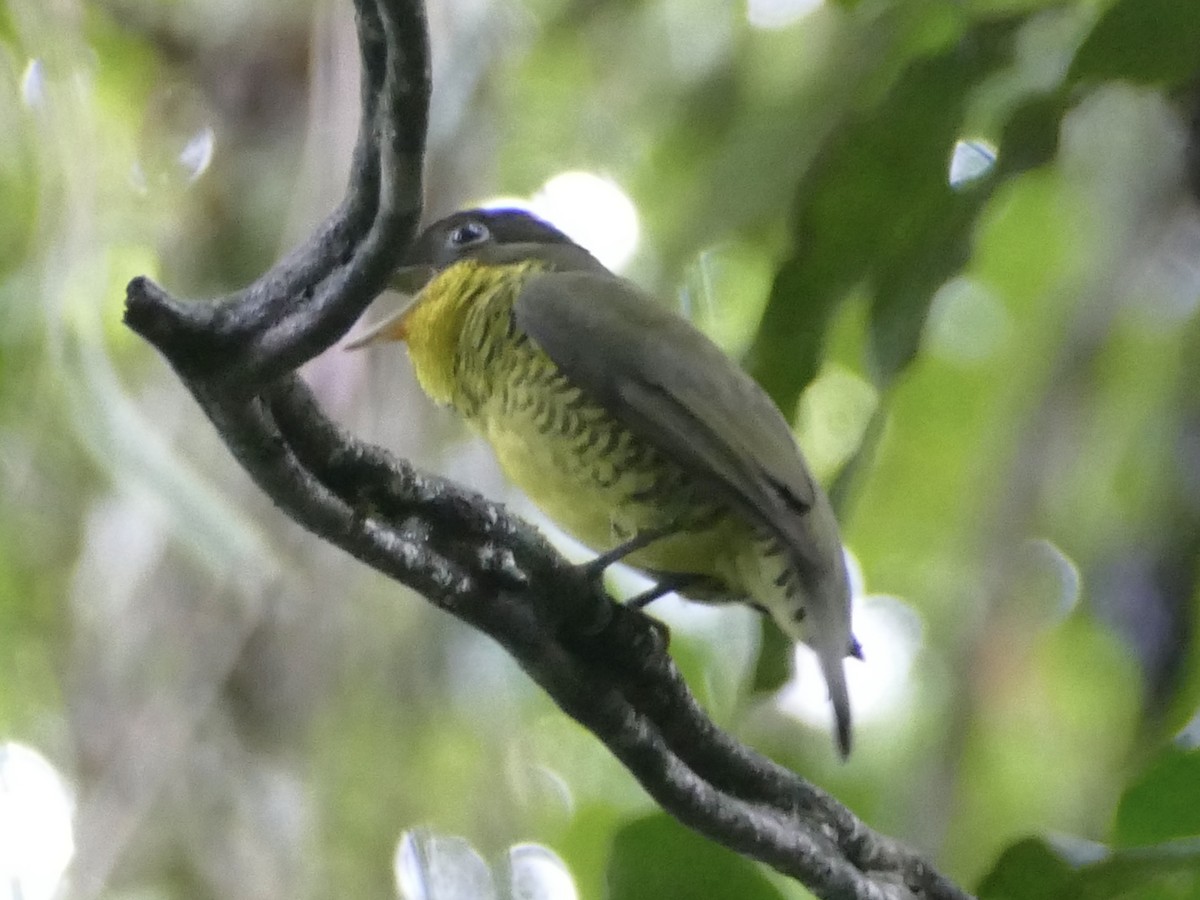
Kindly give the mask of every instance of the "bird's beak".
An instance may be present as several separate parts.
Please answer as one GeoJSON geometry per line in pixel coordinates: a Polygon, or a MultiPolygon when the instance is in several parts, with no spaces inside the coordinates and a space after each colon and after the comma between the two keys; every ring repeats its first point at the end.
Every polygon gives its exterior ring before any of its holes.
{"type": "Polygon", "coordinates": [[[409,296],[410,301],[404,308],[373,326],[365,333],[343,346],[347,350],[356,350],[367,346],[390,341],[403,341],[407,340],[408,316],[417,303],[417,296],[436,273],[435,269],[428,265],[413,265],[397,268],[389,284],[390,289],[409,296]]]}
{"type": "Polygon", "coordinates": [[[344,345],[345,350],[356,350],[367,346],[390,341],[403,341],[407,340],[408,325],[407,320],[416,303],[415,299],[403,309],[371,327],[367,332],[344,345]]]}

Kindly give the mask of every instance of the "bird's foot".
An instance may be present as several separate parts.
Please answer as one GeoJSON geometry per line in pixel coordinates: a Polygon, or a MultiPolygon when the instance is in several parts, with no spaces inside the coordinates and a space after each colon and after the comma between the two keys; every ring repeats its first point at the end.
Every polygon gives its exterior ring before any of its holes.
{"type": "MultiPolygon", "coordinates": [[[[677,531],[673,525],[643,530],[626,542],[577,567],[584,584],[599,585],[608,567],[632,554],[677,531]]],[[[664,652],[669,643],[670,633],[666,624],[642,612],[644,607],[665,594],[683,587],[694,580],[693,576],[681,575],[665,578],[648,590],[626,601],[624,605],[651,626],[664,652]]],[[[581,629],[582,634],[593,635],[606,628],[611,623],[613,608],[606,604],[605,614],[586,624],[581,629]]]]}
{"type": "Polygon", "coordinates": [[[571,619],[572,634],[585,639],[595,638],[612,629],[616,629],[612,634],[620,636],[618,641],[640,646],[642,655],[657,650],[666,651],[670,640],[670,631],[666,624],[643,611],[642,608],[652,597],[639,604],[628,602],[622,604],[612,600],[606,593],[596,596],[598,603],[590,604],[585,615],[571,619]]]}

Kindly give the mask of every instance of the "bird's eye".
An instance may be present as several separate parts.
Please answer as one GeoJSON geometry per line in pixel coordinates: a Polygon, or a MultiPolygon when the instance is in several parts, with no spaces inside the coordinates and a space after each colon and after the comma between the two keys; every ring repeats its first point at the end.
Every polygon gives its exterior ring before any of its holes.
{"type": "Polygon", "coordinates": [[[455,228],[449,235],[449,243],[456,248],[469,247],[486,241],[490,236],[488,229],[481,223],[474,221],[469,221],[455,228]]]}

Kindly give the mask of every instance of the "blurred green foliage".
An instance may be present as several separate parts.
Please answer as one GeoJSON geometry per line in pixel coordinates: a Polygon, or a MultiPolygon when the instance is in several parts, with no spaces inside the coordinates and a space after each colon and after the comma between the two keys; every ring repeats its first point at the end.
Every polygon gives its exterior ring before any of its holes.
{"type": "Polygon", "coordinates": [[[624,825],[614,837],[607,875],[608,896],[615,900],[652,900],[663,897],[738,897],[747,900],[783,900],[783,895],[774,887],[760,868],[729,850],[718,848],[663,814],[640,818],[624,825]]]}
{"type": "MultiPolygon", "coordinates": [[[[528,196],[562,170],[596,171],[622,187],[636,204],[643,232],[628,274],[678,304],[756,375],[791,416],[817,474],[833,488],[860,577],[856,755],[838,764],[821,727],[780,697],[796,686],[790,649],[750,612],[661,603],[681,668],[719,724],[841,797],[870,824],[921,847],[951,876],[993,898],[1200,896],[1200,390],[1200,137],[1200,4],[1190,0],[851,0],[814,5],[706,0],[441,0],[431,4],[436,92],[428,175],[432,213],[498,195],[528,196]],[[950,164],[962,146],[995,150],[995,164],[953,183],[950,164]],[[878,608],[907,610],[911,629],[871,618],[878,608]]],[[[252,279],[337,201],[354,132],[353,28],[348,2],[12,0],[0,8],[0,564],[0,739],[36,746],[76,789],[74,885],[80,897],[395,897],[394,852],[412,828],[453,836],[492,874],[513,844],[538,841],[559,854],[583,898],[806,896],[777,874],[712,848],[667,820],[604,750],[541,697],[497,648],[286,524],[256,493],[161,361],[119,325],[122,284],[147,273],[183,296],[211,297],[252,279]]],[[[330,353],[305,370],[328,408],[350,427],[432,468],[512,500],[490,460],[416,392],[404,359],[330,353]]]]}

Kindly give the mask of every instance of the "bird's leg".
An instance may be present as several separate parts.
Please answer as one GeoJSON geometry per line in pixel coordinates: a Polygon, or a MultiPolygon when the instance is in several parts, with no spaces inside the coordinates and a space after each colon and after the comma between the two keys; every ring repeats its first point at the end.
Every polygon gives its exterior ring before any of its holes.
{"type": "MultiPolygon", "coordinates": [[[[639,531],[633,538],[579,567],[584,578],[593,582],[599,582],[608,567],[635,552],[679,530],[673,525],[639,531]]],[[[623,604],[646,622],[657,635],[661,648],[664,652],[669,644],[670,632],[666,625],[658,620],[643,613],[642,608],[659,597],[688,583],[694,579],[684,575],[664,579],[652,588],[623,604]]]]}
{"type": "Polygon", "coordinates": [[[625,601],[624,605],[630,608],[641,610],[657,599],[668,593],[679,590],[700,580],[700,576],[683,574],[664,578],[647,590],[625,601]]]}
{"type": "Polygon", "coordinates": [[[626,542],[598,556],[582,566],[586,578],[597,579],[601,578],[609,566],[621,560],[627,556],[679,530],[673,525],[669,525],[642,531],[626,542]]]}

